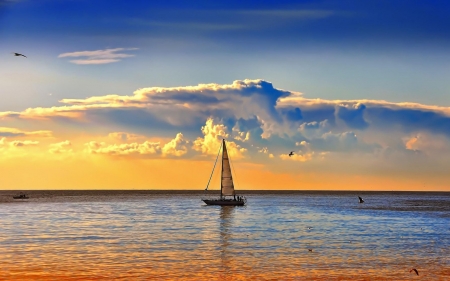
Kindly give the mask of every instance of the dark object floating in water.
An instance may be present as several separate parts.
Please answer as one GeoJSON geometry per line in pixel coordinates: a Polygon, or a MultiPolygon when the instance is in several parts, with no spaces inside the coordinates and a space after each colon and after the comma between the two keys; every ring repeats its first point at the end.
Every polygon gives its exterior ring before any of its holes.
{"type": "Polygon", "coordinates": [[[224,138],[218,153],[209,181],[205,190],[207,190],[215,168],[221,150],[223,147],[222,154],[222,162],[221,185],[221,192],[219,198],[202,198],[202,201],[209,205],[237,206],[243,206],[246,202],[246,198],[242,196],[236,196],[231,170],[231,167],[227,150],[224,138]]]}
{"type": "Polygon", "coordinates": [[[419,275],[418,270],[414,268],[413,267],[410,271],[410,274],[413,270],[417,275],[419,275]]]}
{"type": "Polygon", "coordinates": [[[314,250],[312,249],[308,249],[309,252],[312,252],[314,250]]]}
{"type": "Polygon", "coordinates": [[[359,196],[358,195],[359,201],[359,203],[364,203],[364,200],[359,196]]]}
{"type": "Polygon", "coordinates": [[[20,195],[14,196],[13,195],[13,199],[29,199],[29,198],[26,194],[22,193],[18,194],[20,195]]]}

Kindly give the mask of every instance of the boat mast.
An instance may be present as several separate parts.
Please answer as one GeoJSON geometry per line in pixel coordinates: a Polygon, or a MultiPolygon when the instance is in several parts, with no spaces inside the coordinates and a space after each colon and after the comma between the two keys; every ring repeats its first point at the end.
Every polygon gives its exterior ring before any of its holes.
{"type": "Polygon", "coordinates": [[[224,167],[223,163],[224,159],[224,154],[223,152],[225,148],[225,139],[223,139],[222,146],[223,147],[222,152],[222,160],[221,175],[221,190],[220,199],[222,199],[223,195],[222,196],[223,182],[223,171],[224,167]]]}

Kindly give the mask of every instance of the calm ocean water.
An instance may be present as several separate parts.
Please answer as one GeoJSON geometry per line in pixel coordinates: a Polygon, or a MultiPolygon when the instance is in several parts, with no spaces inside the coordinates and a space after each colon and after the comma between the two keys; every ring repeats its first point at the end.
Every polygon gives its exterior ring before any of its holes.
{"type": "Polygon", "coordinates": [[[378,192],[242,192],[249,199],[246,207],[206,206],[200,199],[202,193],[190,191],[29,191],[30,199],[22,202],[12,199],[13,191],[0,191],[0,280],[420,280],[450,280],[450,193],[378,192]],[[366,200],[364,204],[358,204],[358,194],[366,200]],[[420,275],[408,272],[415,267],[420,275]]]}

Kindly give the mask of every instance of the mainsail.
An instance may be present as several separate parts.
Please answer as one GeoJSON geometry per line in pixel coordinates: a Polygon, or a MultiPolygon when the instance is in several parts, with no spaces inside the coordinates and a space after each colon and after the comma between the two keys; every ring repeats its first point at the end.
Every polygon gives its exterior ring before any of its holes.
{"type": "Polygon", "coordinates": [[[231,168],[228,156],[227,149],[225,144],[225,140],[223,140],[223,144],[222,163],[221,184],[221,196],[234,196],[235,194],[234,186],[232,177],[231,168]]]}

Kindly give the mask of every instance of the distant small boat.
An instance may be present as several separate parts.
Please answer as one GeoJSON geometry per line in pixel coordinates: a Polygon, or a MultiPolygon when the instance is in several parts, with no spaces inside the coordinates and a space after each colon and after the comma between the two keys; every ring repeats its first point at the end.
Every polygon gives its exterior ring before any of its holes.
{"type": "Polygon", "coordinates": [[[26,194],[22,193],[18,194],[20,195],[14,196],[13,195],[13,199],[29,199],[29,198],[26,194]]]}
{"type": "Polygon", "coordinates": [[[202,198],[202,201],[209,205],[237,206],[243,206],[246,202],[246,198],[243,196],[237,196],[234,189],[234,185],[232,176],[230,163],[226,146],[225,140],[223,140],[222,144],[219,150],[208,184],[205,190],[208,190],[209,184],[215,169],[220,151],[222,148],[222,160],[221,183],[221,190],[219,198],[202,198]]]}

